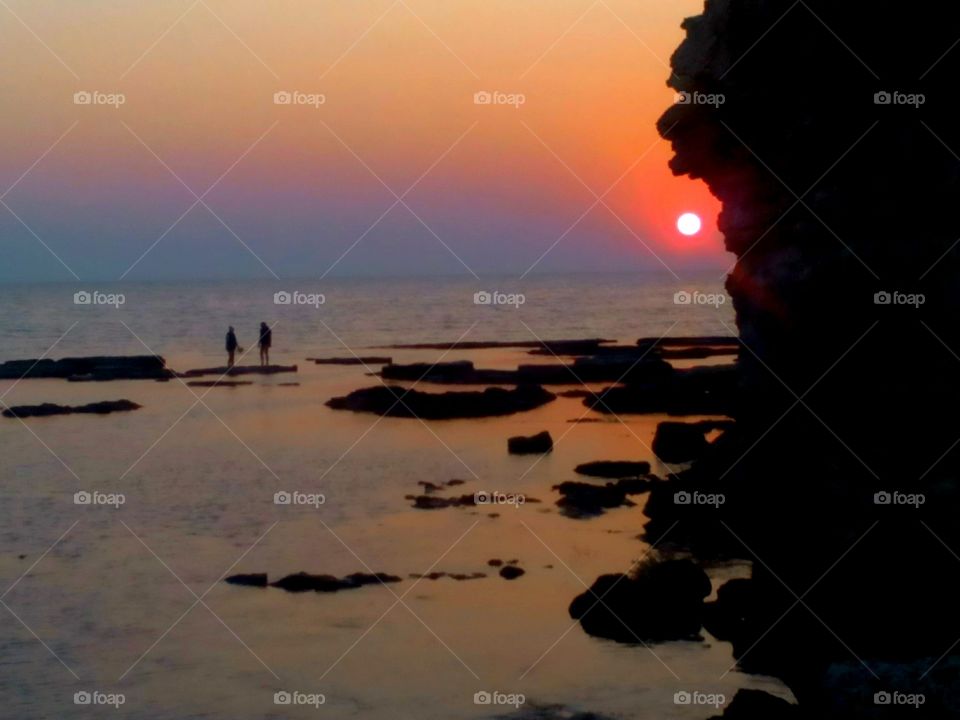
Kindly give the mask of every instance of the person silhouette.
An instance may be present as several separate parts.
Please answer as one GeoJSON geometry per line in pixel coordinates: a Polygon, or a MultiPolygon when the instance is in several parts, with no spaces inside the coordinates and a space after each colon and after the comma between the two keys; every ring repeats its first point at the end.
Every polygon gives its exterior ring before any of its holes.
{"type": "Polygon", "coordinates": [[[228,367],[233,369],[235,360],[235,354],[239,346],[235,333],[234,327],[230,326],[226,335],[225,347],[228,354],[228,367]]]}
{"type": "Polygon", "coordinates": [[[259,337],[259,343],[260,363],[261,367],[269,365],[269,351],[272,344],[272,330],[265,322],[261,322],[259,337]]]}

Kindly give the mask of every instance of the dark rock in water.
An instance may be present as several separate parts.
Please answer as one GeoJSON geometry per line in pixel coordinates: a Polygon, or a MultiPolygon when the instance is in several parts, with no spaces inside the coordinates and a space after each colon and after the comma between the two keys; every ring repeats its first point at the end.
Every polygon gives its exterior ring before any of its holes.
{"type": "Polygon", "coordinates": [[[601,345],[615,342],[612,340],[596,339],[578,340],[526,341],[513,342],[507,341],[472,341],[437,343],[399,344],[384,346],[393,349],[411,349],[462,350],[508,348],[532,348],[545,353],[553,352],[558,355],[571,354],[589,354],[596,351],[601,345]]]}
{"type": "Polygon", "coordinates": [[[591,391],[586,389],[577,389],[573,390],[566,390],[558,392],[557,395],[560,397],[577,399],[578,398],[584,398],[591,397],[595,394],[591,391]]]}
{"type": "Polygon", "coordinates": [[[389,364],[382,368],[381,375],[384,379],[393,380],[406,380],[430,382],[442,382],[467,384],[471,382],[476,371],[471,361],[458,361],[431,363],[417,363],[401,365],[389,364]]]}
{"type": "Polygon", "coordinates": [[[349,357],[313,358],[307,358],[307,361],[311,361],[318,365],[387,365],[393,362],[391,357],[374,356],[358,357],[349,357]]]}
{"type": "Polygon", "coordinates": [[[737,365],[716,365],[675,370],[669,375],[654,381],[634,382],[605,389],[583,400],[585,406],[602,413],[629,414],[664,413],[674,415],[731,415],[735,407],[739,377],[737,365]]]}
{"type": "Polygon", "coordinates": [[[17,360],[0,363],[0,379],[41,378],[55,378],[77,380],[102,381],[128,379],[169,379],[174,373],[166,368],[164,358],[160,356],[150,355],[148,356],[100,356],[69,358],[57,360],[48,359],[32,360],[17,360]]]}
{"type": "Polygon", "coordinates": [[[348,587],[360,587],[366,585],[375,585],[380,584],[401,582],[401,577],[379,572],[374,574],[362,573],[354,573],[344,577],[343,581],[347,583],[348,587]]]}
{"type": "Polygon", "coordinates": [[[340,590],[360,588],[365,585],[400,582],[402,578],[384,573],[369,574],[363,573],[354,573],[341,579],[331,575],[316,575],[300,572],[283,578],[270,585],[291,592],[305,592],[309,591],[324,592],[336,592],[340,590]]]}
{"type": "Polygon", "coordinates": [[[476,496],[473,494],[466,494],[458,497],[445,498],[432,495],[422,495],[409,497],[414,501],[412,508],[430,510],[452,507],[476,506],[476,496]]]}
{"type": "Polygon", "coordinates": [[[269,365],[267,366],[235,366],[231,368],[226,366],[196,369],[189,370],[179,375],[182,378],[188,378],[199,377],[208,375],[229,376],[249,375],[253,374],[260,375],[270,375],[284,373],[294,373],[298,372],[298,365],[289,366],[269,365]]]}
{"type": "Polygon", "coordinates": [[[783,699],[758,690],[740,689],[734,697],[721,716],[713,716],[710,720],[797,720],[801,717],[800,708],[783,699]]]}
{"type": "Polygon", "coordinates": [[[301,383],[297,382],[281,382],[276,384],[279,387],[299,387],[301,383]]]}
{"type": "Polygon", "coordinates": [[[267,587],[268,583],[268,575],[265,573],[257,573],[253,574],[239,574],[228,577],[224,581],[230,584],[245,586],[258,587],[267,587]]]}
{"type": "Polygon", "coordinates": [[[487,564],[492,567],[499,567],[503,565],[504,564],[502,560],[500,559],[490,559],[487,564]]]}
{"type": "Polygon", "coordinates": [[[235,387],[253,385],[252,381],[219,380],[217,381],[189,381],[185,384],[192,387],[235,387]]]}
{"type": "Polygon", "coordinates": [[[330,408],[373,413],[384,416],[429,419],[452,419],[503,416],[534,409],[553,401],[557,397],[541,387],[523,385],[511,390],[496,388],[488,388],[481,392],[462,392],[428,393],[392,386],[378,386],[357,390],[346,396],[333,398],[326,403],[330,408]]]}
{"type": "Polygon", "coordinates": [[[513,580],[525,574],[525,571],[521,568],[511,565],[506,565],[500,568],[499,575],[507,580],[513,580]]]}
{"type": "Polygon", "coordinates": [[[632,501],[628,500],[626,488],[618,483],[608,483],[604,485],[567,481],[553,487],[563,496],[556,503],[568,517],[581,518],[594,516],[602,514],[604,510],[624,506],[633,506],[632,501]]]}
{"type": "Polygon", "coordinates": [[[446,482],[446,484],[449,487],[457,486],[465,484],[465,481],[460,479],[452,479],[446,482]]]}
{"type": "Polygon", "coordinates": [[[695,423],[669,422],[662,422],[658,425],[652,446],[653,451],[661,461],[669,463],[679,463],[688,462],[698,459],[705,451],[709,444],[704,435],[714,430],[731,428],[732,423],[705,421],[695,423]]]}
{"type": "Polygon", "coordinates": [[[575,598],[568,609],[571,617],[579,620],[585,632],[592,635],[626,643],[646,641],[698,640],[703,614],[703,601],[711,592],[710,580],[701,568],[689,560],[650,561],[634,575],[613,574],[600,576],[588,591],[575,598]]]}
{"type": "Polygon", "coordinates": [[[651,470],[650,463],[645,461],[594,461],[575,466],[575,473],[583,475],[610,479],[633,478],[648,475],[651,470]]]}
{"type": "Polygon", "coordinates": [[[13,406],[3,411],[3,417],[14,418],[44,417],[57,415],[80,414],[105,414],[130,411],[143,407],[131,401],[123,399],[114,401],[104,401],[78,406],[62,406],[57,404],[45,403],[38,405],[13,406]]]}
{"type": "Polygon", "coordinates": [[[446,577],[450,578],[457,581],[465,581],[485,578],[486,574],[481,572],[465,573],[453,573],[438,571],[433,571],[426,575],[414,574],[409,575],[413,579],[425,579],[433,581],[446,577]]]}
{"type": "Polygon", "coordinates": [[[552,452],[553,446],[553,441],[551,435],[546,430],[533,436],[528,437],[522,436],[516,436],[508,439],[508,452],[511,454],[531,454],[552,452]]]}
{"type": "Polygon", "coordinates": [[[497,720],[547,720],[615,720],[612,717],[591,712],[579,711],[563,705],[551,704],[544,705],[528,700],[521,709],[511,713],[497,716],[497,720]]]}

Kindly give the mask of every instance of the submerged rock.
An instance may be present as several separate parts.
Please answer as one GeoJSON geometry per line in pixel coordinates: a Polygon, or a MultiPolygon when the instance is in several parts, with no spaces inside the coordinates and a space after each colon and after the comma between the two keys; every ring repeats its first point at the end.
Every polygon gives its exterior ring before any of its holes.
{"type": "Polygon", "coordinates": [[[393,362],[391,357],[374,356],[358,357],[349,357],[313,358],[307,358],[307,362],[311,361],[318,365],[388,365],[393,362]]]}
{"type": "Polygon", "coordinates": [[[705,572],[690,560],[649,561],[633,575],[613,574],[600,576],[588,591],[575,598],[568,609],[571,617],[578,620],[587,634],[627,643],[647,641],[690,640],[698,639],[703,617],[703,601],[711,593],[711,583],[705,572]]]}
{"type": "Polygon", "coordinates": [[[627,499],[627,488],[617,483],[608,483],[604,485],[596,485],[589,483],[569,481],[553,486],[562,496],[556,503],[568,517],[581,518],[594,516],[602,514],[604,510],[624,506],[632,506],[633,502],[627,499]]]}
{"type": "Polygon", "coordinates": [[[304,572],[293,574],[271,583],[272,587],[277,587],[290,592],[305,592],[309,591],[324,592],[336,592],[340,590],[360,588],[365,585],[400,582],[402,578],[384,573],[369,574],[365,573],[356,573],[340,578],[330,575],[315,575],[304,572]]]}
{"type": "Polygon", "coordinates": [[[216,380],[218,381],[188,381],[187,385],[191,387],[235,387],[252,385],[253,381],[216,380]]]}
{"type": "Polygon", "coordinates": [[[268,575],[265,573],[256,573],[252,574],[239,574],[228,577],[224,581],[230,584],[245,586],[258,587],[267,587],[268,583],[268,575]]]}
{"type": "Polygon", "coordinates": [[[595,461],[577,465],[574,470],[578,474],[609,479],[630,478],[644,476],[650,473],[651,469],[650,463],[645,461],[595,461]]]}
{"type": "Polygon", "coordinates": [[[57,415],[80,414],[105,414],[130,411],[141,408],[143,406],[128,400],[123,399],[112,401],[104,401],[78,406],[66,406],[50,403],[45,403],[38,405],[13,406],[3,411],[3,417],[14,418],[44,417],[57,415]]]}
{"type": "Polygon", "coordinates": [[[553,448],[553,441],[551,435],[546,430],[533,436],[515,436],[508,439],[508,452],[511,454],[534,454],[551,452],[553,448]]]}
{"type": "Polygon", "coordinates": [[[499,575],[506,580],[512,580],[520,577],[525,574],[525,570],[514,565],[505,565],[500,568],[499,575]]]}
{"type": "Polygon", "coordinates": [[[555,400],[556,396],[539,386],[522,385],[512,390],[497,388],[488,388],[481,392],[459,392],[429,393],[392,386],[382,385],[353,391],[346,396],[332,398],[325,404],[334,409],[368,412],[384,416],[429,419],[452,419],[503,416],[534,409],[555,400]]]}
{"type": "Polygon", "coordinates": [[[656,381],[634,382],[607,388],[592,396],[585,398],[583,404],[587,407],[604,414],[641,414],[664,413],[674,415],[731,415],[735,406],[739,377],[737,364],[698,367],[676,370],[669,375],[656,381]]]}
{"type": "Polygon", "coordinates": [[[248,375],[254,374],[261,375],[268,375],[284,373],[294,373],[298,372],[298,365],[286,366],[274,365],[258,366],[235,366],[231,368],[226,366],[195,369],[189,370],[179,375],[182,378],[188,378],[199,377],[209,375],[229,376],[248,375]]]}

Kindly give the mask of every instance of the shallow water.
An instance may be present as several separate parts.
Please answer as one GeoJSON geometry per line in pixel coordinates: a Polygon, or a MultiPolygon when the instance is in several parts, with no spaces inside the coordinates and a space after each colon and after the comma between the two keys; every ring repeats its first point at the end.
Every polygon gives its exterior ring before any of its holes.
{"type": "MultiPolygon", "coordinates": [[[[254,378],[254,386],[190,390],[179,382],[69,383],[47,379],[0,383],[7,405],[128,398],[145,406],[133,413],[0,421],[3,508],[0,518],[0,573],[9,587],[0,641],[0,702],[11,717],[91,716],[109,712],[119,717],[239,717],[476,718],[511,714],[514,708],[473,704],[475,691],[523,692],[528,704],[556,705],[628,718],[697,718],[716,714],[715,708],[674,705],[674,692],[693,689],[732,696],[739,686],[784,692],[776,682],[727,672],[733,663],[729,645],[713,641],[630,647],[589,637],[568,617],[567,606],[599,573],[625,571],[649,549],[637,538],[644,521],[642,503],[581,522],[556,513],[551,485],[572,478],[574,464],[597,459],[653,459],[649,447],[659,416],[636,416],[585,424],[567,422],[588,413],[578,399],[561,398],[546,407],[508,418],[430,423],[333,411],[322,405],[329,397],[379,382],[360,367],[314,366],[308,355],[391,354],[399,361],[470,358],[482,367],[510,367],[532,358],[521,350],[443,351],[368,351],[367,345],[465,340],[607,337],[628,342],[645,335],[731,334],[732,309],[673,305],[677,283],[621,277],[545,277],[503,290],[527,295],[520,309],[474,306],[474,284],[458,280],[342,281],[286,288],[326,294],[320,309],[273,305],[274,283],[135,285],[100,288],[127,296],[120,309],[72,305],[72,286],[2,287],[2,360],[40,356],[68,329],[49,356],[158,351],[177,369],[223,363],[222,334],[231,323],[247,347],[260,320],[275,321],[273,362],[300,364],[299,374],[254,378]],[[298,570],[339,575],[372,570],[401,575],[405,581],[330,595],[228,586],[218,580],[227,573],[268,572],[273,579],[298,570]],[[414,510],[403,496],[419,492],[417,481],[466,480],[454,493],[495,490],[541,499],[518,508],[414,510]],[[557,445],[548,457],[509,457],[505,438],[549,429],[557,445]],[[73,705],[74,692],[94,689],[125,694],[121,710],[73,705]],[[124,493],[120,509],[74,505],[72,495],[80,489],[124,493]],[[318,508],[274,505],[277,490],[324,493],[327,502],[318,508]],[[324,693],[322,708],[276,706],[275,691],[324,693]],[[428,570],[489,573],[487,578],[464,582],[409,579],[428,570]],[[508,583],[486,564],[489,558],[518,559],[526,575],[508,583]]],[[[708,276],[685,288],[721,292],[718,278],[708,276]]],[[[713,569],[716,578],[745,573],[745,567],[713,569]]]]}

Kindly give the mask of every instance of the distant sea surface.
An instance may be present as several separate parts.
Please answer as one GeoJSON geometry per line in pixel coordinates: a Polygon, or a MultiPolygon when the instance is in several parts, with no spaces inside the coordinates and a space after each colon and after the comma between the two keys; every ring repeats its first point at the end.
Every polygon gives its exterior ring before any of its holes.
{"type": "Polygon", "coordinates": [[[235,326],[242,346],[253,344],[260,321],[275,325],[274,338],[277,357],[292,361],[320,352],[400,343],[493,340],[524,340],[598,337],[631,341],[643,336],[707,334],[732,335],[736,325],[728,299],[724,305],[677,305],[674,300],[676,292],[724,293],[721,273],[703,273],[681,281],[663,272],[657,275],[558,275],[484,279],[441,277],[426,279],[342,279],[282,281],[251,280],[171,283],[83,283],[0,286],[0,300],[5,311],[0,319],[1,359],[38,357],[76,321],[76,325],[57,347],[53,355],[144,353],[144,343],[173,361],[222,356],[223,337],[229,324],[235,326]],[[105,301],[122,295],[123,305],[74,305],[77,291],[105,301]],[[275,293],[287,293],[304,303],[322,295],[323,305],[279,305],[274,303],[275,293]],[[513,304],[475,305],[476,292],[513,304]]]}
{"type": "MultiPolygon", "coordinates": [[[[231,324],[254,364],[256,330],[261,320],[275,325],[272,362],[299,365],[298,373],[254,378],[248,387],[189,388],[177,380],[71,383],[60,380],[0,381],[0,394],[7,405],[131,399],[143,409],[110,415],[0,420],[0,570],[4,591],[0,613],[0,706],[7,717],[214,718],[321,718],[449,720],[500,717],[554,718],[588,711],[615,718],[703,718],[718,710],[674,703],[677,692],[721,693],[729,701],[740,686],[785,693],[775,681],[732,672],[731,647],[705,635],[702,642],[624,645],[589,637],[568,617],[568,603],[600,574],[627,571],[651,549],[641,539],[644,498],[591,520],[574,520],[558,513],[554,484],[575,478],[574,465],[600,459],[650,460],[663,475],[649,448],[660,416],[602,416],[586,408],[580,398],[564,397],[536,410],[504,418],[426,422],[330,410],[328,398],[380,383],[361,366],[319,366],[304,360],[313,356],[390,355],[398,362],[470,359],[480,367],[514,368],[518,363],[555,361],[520,349],[458,350],[370,350],[371,346],[407,343],[600,337],[632,343],[639,337],[733,334],[732,307],[674,303],[675,292],[722,293],[721,278],[709,275],[684,283],[639,277],[573,275],[479,282],[454,279],[0,286],[0,360],[104,354],[161,353],[176,370],[224,364],[223,335],[231,324]],[[230,586],[221,581],[228,574],[266,572],[272,580],[297,571],[337,575],[376,571],[399,575],[403,582],[325,594],[230,586]],[[413,509],[409,496],[423,492],[420,482],[441,482],[464,480],[448,493],[495,491],[526,496],[521,507],[413,509]],[[506,438],[544,430],[554,436],[555,450],[546,456],[510,456],[506,438]],[[122,693],[121,710],[74,704],[75,692],[122,693]],[[478,691],[525,695],[520,709],[474,703],[478,691]],[[81,491],[123,495],[120,507],[76,505],[73,496],[81,491]],[[278,691],[324,695],[324,706],[276,705],[278,691]],[[276,492],[323,494],[323,505],[277,505],[276,492]],[[73,303],[74,292],[99,293],[124,297],[119,307],[73,303]],[[477,292],[524,294],[517,306],[474,303],[477,292]],[[527,574],[507,582],[487,562],[516,559],[527,574]],[[314,306],[273,303],[277,292],[324,295],[314,306]],[[431,572],[487,574],[478,580],[415,580],[411,575],[431,572]]],[[[710,568],[715,584],[749,571],[743,566],[710,568]]],[[[420,391],[453,390],[421,383],[420,391]]]]}

